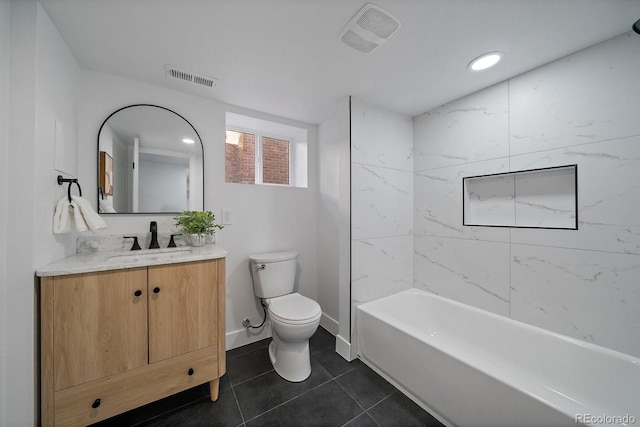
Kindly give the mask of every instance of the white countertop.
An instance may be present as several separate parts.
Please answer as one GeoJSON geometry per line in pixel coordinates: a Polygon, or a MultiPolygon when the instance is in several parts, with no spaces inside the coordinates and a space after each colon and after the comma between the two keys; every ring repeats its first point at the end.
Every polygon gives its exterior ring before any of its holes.
{"type": "Polygon", "coordinates": [[[186,246],[168,249],[150,249],[135,251],[104,251],[75,254],[40,268],[36,270],[36,276],[45,277],[84,273],[168,264],[223,258],[227,255],[227,251],[215,244],[208,244],[201,247],[186,246]]]}

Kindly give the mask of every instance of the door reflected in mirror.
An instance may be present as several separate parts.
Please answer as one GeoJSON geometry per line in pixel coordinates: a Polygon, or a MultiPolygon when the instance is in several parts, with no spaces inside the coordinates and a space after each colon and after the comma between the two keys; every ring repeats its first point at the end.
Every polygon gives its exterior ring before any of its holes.
{"type": "Polygon", "coordinates": [[[202,210],[204,205],[203,145],[198,133],[188,120],[180,115],[164,107],[146,104],[139,104],[122,108],[111,114],[103,123],[98,134],[98,205],[100,214],[165,213],[176,213],[186,210],[202,210]]]}

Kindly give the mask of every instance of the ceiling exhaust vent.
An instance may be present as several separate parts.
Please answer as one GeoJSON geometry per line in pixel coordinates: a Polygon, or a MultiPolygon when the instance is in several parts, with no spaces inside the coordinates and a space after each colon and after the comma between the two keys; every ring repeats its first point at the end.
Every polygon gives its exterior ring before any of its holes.
{"type": "Polygon", "coordinates": [[[373,4],[367,3],[357,12],[343,29],[340,35],[340,40],[349,46],[363,53],[368,53],[372,51],[391,37],[401,26],[400,22],[383,9],[373,4]]]}
{"type": "Polygon", "coordinates": [[[215,87],[218,80],[217,78],[199,75],[186,71],[174,66],[170,65],[165,65],[166,74],[168,78],[169,77],[204,86],[209,87],[215,87]]]}

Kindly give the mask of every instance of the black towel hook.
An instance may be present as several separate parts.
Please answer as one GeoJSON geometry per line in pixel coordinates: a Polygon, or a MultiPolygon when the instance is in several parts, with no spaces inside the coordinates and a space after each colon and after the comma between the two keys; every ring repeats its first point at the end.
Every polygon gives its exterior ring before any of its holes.
{"type": "Polygon", "coordinates": [[[68,190],[68,199],[70,203],[72,201],[71,192],[71,188],[72,184],[76,184],[78,188],[79,195],[81,198],[82,194],[82,191],[77,179],[75,178],[63,178],[63,176],[62,175],[58,175],[57,179],[58,185],[62,185],[64,183],[69,183],[68,190]]]}

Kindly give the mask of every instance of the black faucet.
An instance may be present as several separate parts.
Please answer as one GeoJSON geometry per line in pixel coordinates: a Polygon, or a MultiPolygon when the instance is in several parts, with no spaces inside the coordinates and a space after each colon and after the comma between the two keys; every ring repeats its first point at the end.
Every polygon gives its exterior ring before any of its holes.
{"type": "Polygon", "coordinates": [[[149,248],[150,249],[155,249],[160,248],[157,238],[157,224],[154,220],[150,222],[151,242],[149,248]]]}

